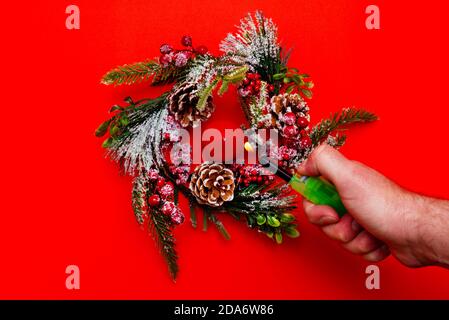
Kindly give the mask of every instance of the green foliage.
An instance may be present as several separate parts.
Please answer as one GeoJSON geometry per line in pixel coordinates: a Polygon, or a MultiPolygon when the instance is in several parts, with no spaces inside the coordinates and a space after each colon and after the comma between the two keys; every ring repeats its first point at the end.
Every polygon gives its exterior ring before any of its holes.
{"type": "Polygon", "coordinates": [[[285,195],[287,185],[277,185],[272,187],[262,186],[251,184],[238,192],[233,201],[224,204],[224,208],[231,213],[245,216],[249,227],[254,228],[264,233],[269,237],[273,239],[278,243],[282,243],[283,233],[290,237],[297,237],[300,233],[296,230],[295,217],[290,213],[295,207],[294,202],[295,196],[289,196],[285,195]]]}
{"type": "MultiPolygon", "coordinates": [[[[223,95],[228,89],[230,84],[234,84],[238,83],[244,79],[248,70],[247,66],[242,67],[234,68],[233,70],[223,75],[219,75],[207,86],[199,93],[199,99],[196,108],[201,111],[205,108],[208,99],[220,82],[222,83],[218,91],[218,95],[223,95]]],[[[224,61],[220,60],[216,62],[217,66],[219,65],[223,68],[224,61]]]]}
{"type": "Polygon", "coordinates": [[[139,62],[132,64],[127,64],[118,67],[106,73],[102,78],[101,83],[107,85],[129,85],[152,79],[152,85],[159,85],[173,82],[182,78],[186,69],[185,67],[179,68],[173,65],[165,66],[160,65],[158,61],[152,60],[143,62],[139,62]]]}
{"type": "Polygon", "coordinates": [[[178,257],[175,248],[175,240],[173,235],[171,218],[165,215],[156,209],[148,210],[148,198],[150,195],[150,182],[145,172],[143,172],[135,178],[133,186],[132,199],[133,209],[137,220],[140,225],[148,224],[147,230],[155,240],[156,244],[167,263],[170,274],[173,280],[175,280],[179,269],[177,262],[178,257]]]}
{"type": "Polygon", "coordinates": [[[95,132],[95,134],[97,137],[101,137],[105,135],[106,134],[108,129],[111,122],[111,119],[108,120],[104,122],[99,126],[95,132]]]}
{"type": "Polygon", "coordinates": [[[178,67],[171,65],[170,66],[164,67],[154,74],[154,76],[152,80],[152,85],[156,86],[157,85],[162,85],[174,82],[175,81],[182,81],[185,76],[185,73],[188,68],[186,67],[178,67]]]}
{"type": "Polygon", "coordinates": [[[150,214],[149,225],[149,230],[167,263],[170,274],[173,280],[176,279],[179,268],[177,263],[178,257],[177,253],[175,249],[175,239],[172,232],[171,226],[171,222],[170,217],[165,215],[158,211],[156,211],[152,214],[150,214]]]}
{"type": "Polygon", "coordinates": [[[196,228],[197,226],[197,217],[195,209],[195,200],[191,197],[189,197],[189,201],[190,217],[191,223],[193,228],[196,228]]]}
{"type": "Polygon", "coordinates": [[[210,212],[205,213],[206,216],[207,214],[208,219],[216,226],[218,230],[226,240],[230,240],[231,237],[230,236],[223,224],[218,218],[216,215],[210,212]]]}
{"type": "Polygon", "coordinates": [[[246,114],[249,116],[248,120],[252,126],[256,127],[258,123],[262,120],[263,116],[263,109],[265,106],[268,95],[267,88],[267,83],[264,81],[262,81],[260,90],[258,95],[251,98],[251,100],[248,106],[246,106],[244,101],[242,101],[242,108],[247,108],[246,114]]]}
{"type": "MultiPolygon", "coordinates": [[[[328,137],[333,131],[341,129],[348,125],[356,123],[360,123],[371,122],[375,121],[379,118],[375,114],[361,109],[350,108],[346,108],[341,111],[341,113],[337,113],[333,114],[330,118],[323,120],[312,128],[310,136],[312,140],[313,146],[317,146],[320,142],[328,137]]],[[[336,139],[337,145],[341,145],[345,143],[346,136],[342,135],[338,135],[336,139]]]]}
{"type": "Polygon", "coordinates": [[[114,113],[109,120],[107,120],[100,125],[95,132],[96,137],[103,137],[109,131],[110,136],[104,142],[102,146],[105,148],[109,148],[114,146],[128,136],[131,128],[137,126],[147,119],[149,115],[158,110],[163,106],[168,94],[164,94],[154,99],[145,99],[134,102],[129,96],[123,100],[130,105],[124,107],[116,105],[111,108],[109,112],[114,113]]]}
{"type": "Polygon", "coordinates": [[[208,229],[208,217],[210,214],[210,208],[207,206],[206,205],[203,209],[203,230],[205,233],[208,229]]]}
{"type": "MultiPolygon", "coordinates": [[[[208,221],[212,222],[220,233],[226,240],[230,240],[230,235],[224,226],[224,225],[212,211],[212,208],[206,205],[202,205],[203,211],[203,229],[202,229],[205,233],[208,229],[208,221]]],[[[190,206],[190,212],[192,225],[195,229],[197,225],[197,217],[193,203],[190,206]]],[[[191,197],[191,195],[189,192],[186,196],[191,197]]],[[[195,201],[192,197],[190,201],[195,201]]]]}
{"type": "Polygon", "coordinates": [[[298,69],[294,68],[288,68],[283,72],[273,75],[273,79],[279,81],[286,86],[285,92],[290,93],[294,93],[296,92],[300,94],[304,97],[308,99],[312,99],[312,93],[311,89],[312,89],[314,85],[312,81],[310,80],[310,76],[306,74],[301,74],[298,69]]]}
{"type": "Polygon", "coordinates": [[[211,84],[204,89],[199,93],[199,99],[196,108],[201,111],[206,107],[206,104],[209,97],[212,93],[215,88],[219,82],[219,79],[214,79],[211,84]]]}
{"type": "Polygon", "coordinates": [[[144,173],[134,178],[132,193],[132,205],[133,209],[137,222],[141,225],[144,223],[148,216],[148,209],[147,202],[149,190],[149,184],[144,173]]]}
{"type": "Polygon", "coordinates": [[[229,88],[230,82],[223,80],[221,85],[218,91],[218,95],[220,95],[220,96],[224,94],[229,88]]]}
{"type": "Polygon", "coordinates": [[[159,63],[153,60],[149,60],[151,61],[139,62],[132,64],[127,64],[118,67],[106,73],[102,78],[101,83],[107,85],[119,85],[126,84],[128,85],[146,80],[156,75],[161,73],[163,68],[159,63]]]}
{"type": "Polygon", "coordinates": [[[247,73],[249,69],[248,66],[244,66],[237,68],[230,72],[226,74],[222,77],[223,81],[230,83],[237,83],[241,81],[245,78],[246,74],[247,73]]]}

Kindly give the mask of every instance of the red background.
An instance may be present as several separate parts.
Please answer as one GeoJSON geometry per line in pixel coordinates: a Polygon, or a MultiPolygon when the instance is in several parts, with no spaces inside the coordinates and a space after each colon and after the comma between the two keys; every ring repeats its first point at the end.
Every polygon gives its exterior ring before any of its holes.
{"type": "MultiPolygon", "coordinates": [[[[346,0],[282,1],[149,1],[143,0],[117,1],[76,0],[81,12],[81,29],[69,31],[65,27],[67,1],[9,2],[2,5],[0,27],[2,35],[1,98],[0,120],[2,137],[1,144],[0,298],[319,298],[449,298],[449,271],[437,268],[407,269],[391,258],[381,264],[381,291],[365,290],[365,267],[369,264],[327,239],[298,212],[302,237],[279,246],[227,216],[222,218],[233,238],[227,243],[212,226],[207,233],[193,229],[188,222],[176,229],[177,245],[181,270],[176,284],[170,280],[165,264],[150,238],[140,231],[132,213],[130,202],[131,180],[118,174],[117,167],[107,159],[92,131],[107,117],[107,109],[127,96],[141,97],[157,94],[146,86],[112,88],[99,85],[99,78],[113,66],[155,57],[162,42],[177,44],[181,35],[190,34],[196,44],[204,44],[217,54],[219,42],[247,12],[261,9],[277,22],[283,44],[295,48],[290,64],[312,75],[315,85],[311,114],[315,122],[344,106],[359,106],[378,113],[382,121],[352,130],[344,153],[377,169],[407,188],[435,196],[449,198],[448,188],[447,119],[449,115],[447,98],[448,50],[447,3],[432,0],[418,6],[409,1],[350,1],[346,0]],[[365,7],[373,2],[381,8],[381,30],[369,31],[365,28],[365,7]],[[70,291],[65,288],[65,267],[70,264],[79,265],[81,272],[81,291],[70,291]]],[[[234,94],[229,94],[217,101],[218,109],[207,127],[236,128],[244,120],[234,94]]]]}

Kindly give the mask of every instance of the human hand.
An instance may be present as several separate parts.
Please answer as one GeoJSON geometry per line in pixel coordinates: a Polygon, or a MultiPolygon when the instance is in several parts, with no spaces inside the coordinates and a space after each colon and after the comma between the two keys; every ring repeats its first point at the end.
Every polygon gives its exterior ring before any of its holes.
{"type": "Polygon", "coordinates": [[[431,203],[430,199],[410,192],[400,187],[376,171],[360,163],[346,159],[338,150],[324,144],[314,150],[310,157],[297,169],[301,175],[314,176],[322,176],[335,185],[348,212],[341,219],[331,207],[313,204],[305,199],[303,204],[306,216],[311,223],[318,225],[327,236],[342,243],[343,247],[353,253],[361,255],[369,261],[380,261],[386,258],[391,253],[402,263],[411,267],[417,267],[442,262],[437,252],[437,246],[433,245],[430,234],[434,232],[426,227],[430,224],[431,215],[424,217],[423,213],[440,209],[443,204],[436,205],[431,203]]]}

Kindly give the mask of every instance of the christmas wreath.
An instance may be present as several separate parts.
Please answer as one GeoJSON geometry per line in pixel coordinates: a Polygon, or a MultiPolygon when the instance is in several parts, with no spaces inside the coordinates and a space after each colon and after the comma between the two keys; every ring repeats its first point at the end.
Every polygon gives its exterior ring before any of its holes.
{"type": "Polygon", "coordinates": [[[327,143],[335,147],[343,146],[347,137],[338,130],[351,123],[375,121],[376,116],[369,112],[352,108],[345,109],[311,127],[308,102],[312,95],[313,84],[309,76],[287,65],[290,52],[283,49],[278,42],[276,25],[259,11],[242,19],[237,33],[228,35],[220,44],[222,54],[218,56],[211,55],[205,46],[194,46],[190,36],[183,36],[181,40],[182,49],[175,49],[169,44],[163,44],[160,48],[160,56],[153,60],[120,66],[106,73],[101,82],[106,85],[129,85],[148,80],[153,85],[172,85],[169,90],[156,98],[135,101],[129,97],[125,99],[126,105],[115,105],[110,109],[111,117],[100,125],[96,131],[98,137],[108,136],[103,143],[109,157],[119,163],[124,172],[133,176],[132,205],[138,223],[152,235],[167,263],[171,275],[175,280],[178,270],[173,227],[182,223],[185,217],[178,205],[178,195],[181,191],[190,201],[190,220],[193,227],[197,227],[197,208],[203,208],[203,229],[207,229],[208,220],[215,225],[227,240],[231,238],[219,218],[219,212],[225,212],[238,219],[244,219],[249,227],[262,232],[277,243],[282,243],[284,236],[298,237],[296,218],[291,213],[295,206],[295,195],[292,195],[287,184],[281,183],[260,164],[234,163],[230,164],[206,161],[193,168],[190,144],[182,144],[173,154],[173,146],[180,142],[179,129],[195,127],[209,119],[215,110],[214,95],[223,95],[231,84],[235,86],[250,129],[273,129],[280,134],[278,144],[270,146],[268,152],[284,170],[292,170],[309,156],[312,150],[321,143],[327,143]]]}

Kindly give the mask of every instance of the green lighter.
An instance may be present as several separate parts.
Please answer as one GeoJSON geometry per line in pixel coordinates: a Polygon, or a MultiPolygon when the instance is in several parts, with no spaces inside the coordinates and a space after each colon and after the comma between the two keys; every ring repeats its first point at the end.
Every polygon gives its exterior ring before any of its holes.
{"type": "MultiPolygon", "coordinates": [[[[270,171],[289,183],[294,190],[300,194],[306,199],[315,204],[320,205],[326,205],[332,207],[337,212],[340,217],[346,213],[347,211],[343,204],[339,195],[334,185],[320,177],[301,176],[297,174],[293,175],[293,176],[280,168],[276,165],[269,161],[267,157],[258,155],[260,162],[270,171]]],[[[255,149],[251,142],[245,142],[245,149],[249,152],[253,152],[255,149]]]]}
{"type": "Polygon", "coordinates": [[[299,176],[295,174],[290,179],[289,183],[293,189],[299,193],[305,198],[311,202],[318,205],[327,205],[333,208],[337,212],[340,217],[346,213],[347,211],[343,204],[339,195],[334,185],[320,177],[299,176]]]}

